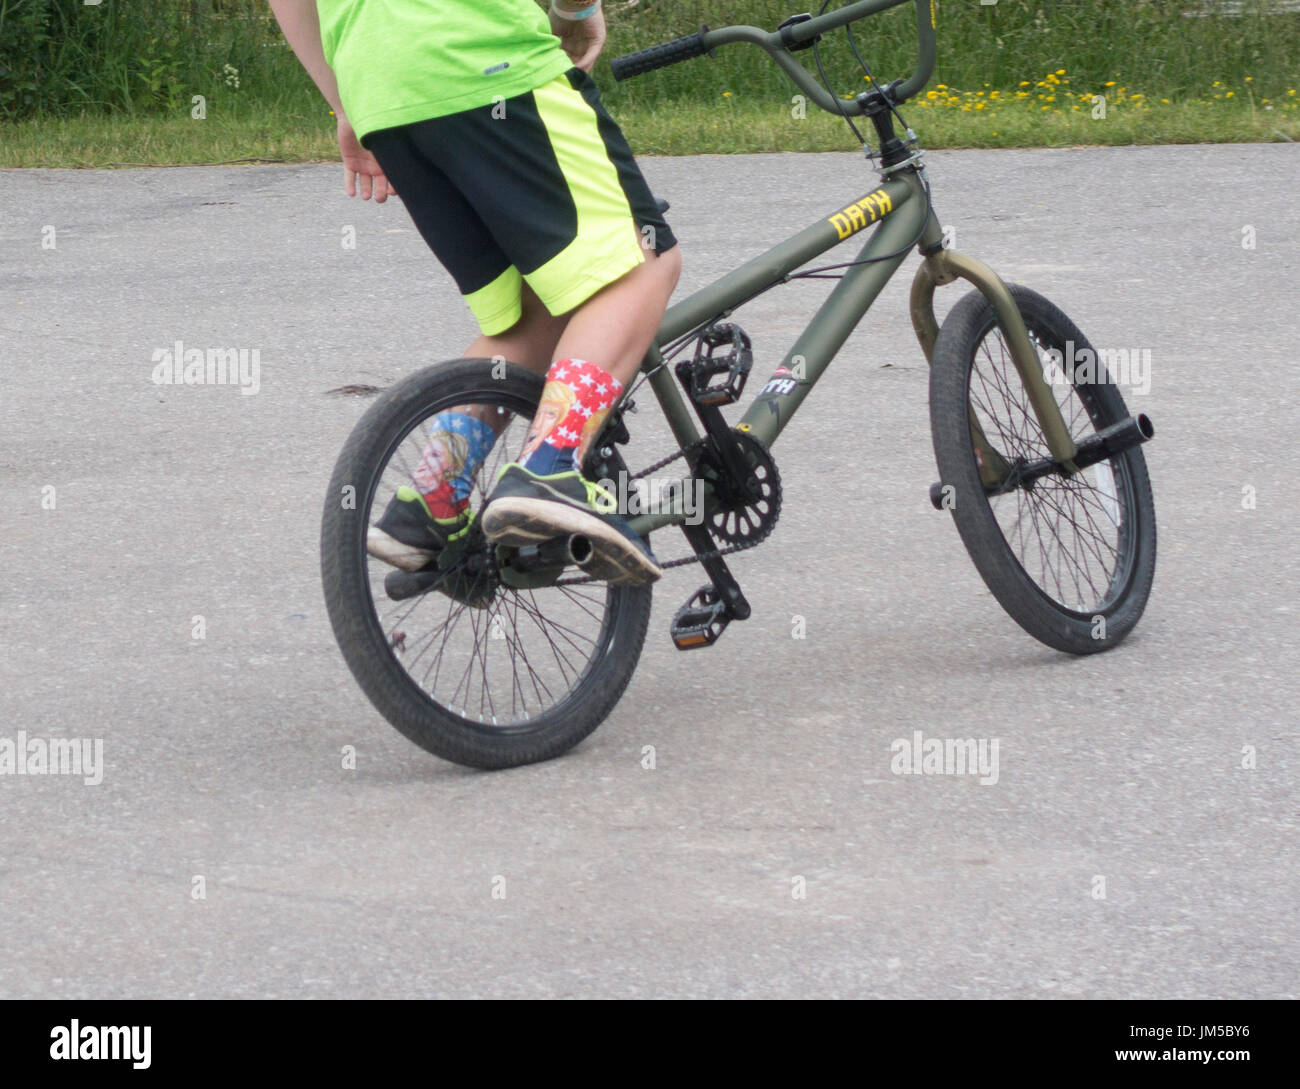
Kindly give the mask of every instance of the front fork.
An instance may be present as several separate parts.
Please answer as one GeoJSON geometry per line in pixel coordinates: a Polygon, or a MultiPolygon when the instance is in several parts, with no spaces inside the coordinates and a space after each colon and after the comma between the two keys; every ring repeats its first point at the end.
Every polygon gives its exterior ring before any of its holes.
{"type": "MultiPolygon", "coordinates": [[[[1069,473],[1078,471],[1072,462],[1078,450],[1043,372],[1042,364],[1014,300],[1005,283],[985,263],[942,247],[942,233],[933,210],[920,244],[925,257],[914,278],[910,295],[910,310],[913,326],[928,363],[933,363],[932,351],[940,329],[932,307],[935,288],[963,278],[973,285],[990,301],[1053,459],[1069,473]]],[[[981,482],[990,489],[1000,486],[1011,473],[1011,467],[987,440],[971,406],[969,414],[973,446],[977,452],[981,482]]]]}

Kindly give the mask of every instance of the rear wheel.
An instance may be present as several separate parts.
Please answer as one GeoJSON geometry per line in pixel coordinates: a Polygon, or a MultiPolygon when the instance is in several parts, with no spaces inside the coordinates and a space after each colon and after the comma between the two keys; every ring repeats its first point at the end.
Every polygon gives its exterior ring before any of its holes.
{"type": "MultiPolygon", "coordinates": [[[[1013,619],[1046,645],[1075,654],[1094,653],[1116,645],[1131,631],[1144,610],[1153,582],[1157,526],[1143,450],[1136,446],[1073,475],[1050,475],[1000,495],[989,495],[972,434],[977,425],[998,460],[1011,467],[1051,456],[991,304],[978,290],[959,300],[944,322],[933,349],[930,396],[932,434],[941,483],[950,490],[946,499],[964,544],[990,591],[1013,619]]],[[[1123,400],[1086,338],[1060,309],[1028,288],[1010,288],[1045,368],[1044,373],[1076,443],[1129,415],[1123,400]],[[1095,367],[1060,366],[1058,361],[1091,359],[1095,367]]]]}
{"type": "Polygon", "coordinates": [[[366,554],[366,533],[399,487],[409,484],[427,443],[430,420],[446,410],[471,411],[500,432],[474,484],[469,508],[479,511],[500,467],[517,456],[541,394],[544,378],[510,364],[502,371],[491,360],[463,359],[426,367],[386,390],[357,423],[335,466],[324,509],[321,536],[322,575],[327,608],[339,646],[358,684],[388,721],[417,745],[444,759],[479,768],[504,768],[557,757],[590,734],[611,711],[631,679],[645,638],[651,603],[650,586],[555,585],[565,568],[517,570],[510,550],[493,549],[474,524],[469,533],[426,571],[412,577],[366,554]]]}

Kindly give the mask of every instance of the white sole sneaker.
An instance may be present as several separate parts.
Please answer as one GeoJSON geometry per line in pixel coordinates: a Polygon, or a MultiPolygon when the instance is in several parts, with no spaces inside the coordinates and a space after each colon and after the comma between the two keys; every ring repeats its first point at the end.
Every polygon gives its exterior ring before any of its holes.
{"type": "Polygon", "coordinates": [[[432,551],[413,547],[398,540],[376,526],[370,526],[367,536],[367,552],[372,556],[403,571],[414,572],[421,570],[433,559],[436,553],[432,551]]]}
{"type": "Polygon", "coordinates": [[[523,496],[504,496],[489,503],[482,517],[483,531],[490,541],[510,547],[534,545],[562,536],[579,535],[587,538],[592,546],[592,556],[580,569],[594,578],[614,584],[643,584],[658,580],[663,572],[645,551],[613,527],[595,516],[562,502],[523,496]]]}

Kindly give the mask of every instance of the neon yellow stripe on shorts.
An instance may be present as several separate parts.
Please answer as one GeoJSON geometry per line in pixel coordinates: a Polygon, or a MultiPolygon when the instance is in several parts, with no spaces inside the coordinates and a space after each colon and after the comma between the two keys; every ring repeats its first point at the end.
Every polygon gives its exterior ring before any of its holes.
{"type": "Polygon", "coordinates": [[[517,323],[522,315],[521,291],[523,279],[517,267],[510,266],[499,276],[486,286],[468,294],[464,298],[485,336],[491,336],[504,332],[517,323]]]}
{"type": "Polygon", "coordinates": [[[646,261],[629,203],[599,131],[596,113],[565,77],[560,77],[533,91],[538,113],[551,138],[551,143],[577,209],[577,233],[574,241],[550,261],[524,277],[552,314],[565,314],[602,288],[646,261]]]}

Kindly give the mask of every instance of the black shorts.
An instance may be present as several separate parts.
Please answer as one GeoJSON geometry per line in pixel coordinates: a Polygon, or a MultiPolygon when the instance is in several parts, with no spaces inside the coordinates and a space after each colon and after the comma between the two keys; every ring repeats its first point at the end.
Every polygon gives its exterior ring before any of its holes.
{"type": "Polygon", "coordinates": [[[505,331],[520,319],[522,286],[525,280],[553,315],[564,314],[644,261],[646,251],[661,253],[677,244],[619,128],[601,104],[595,83],[577,68],[531,92],[484,107],[367,134],[363,141],[392,183],[426,242],[455,280],[486,336],[505,331]]]}

